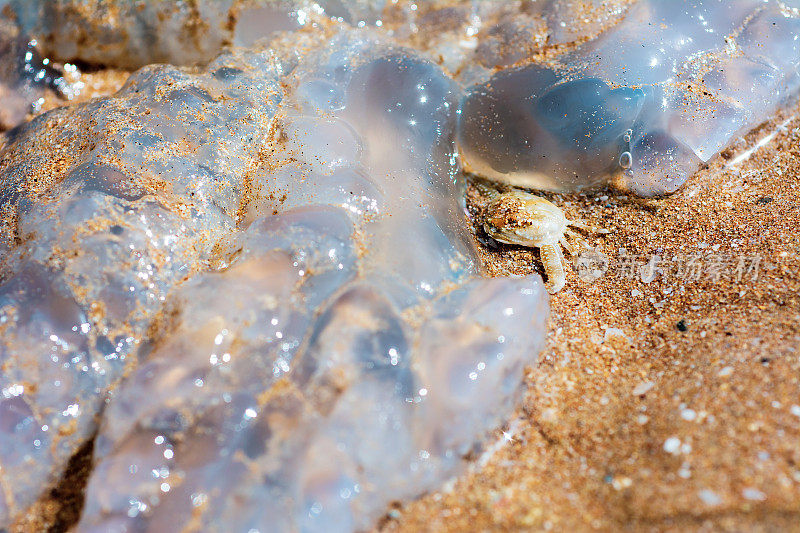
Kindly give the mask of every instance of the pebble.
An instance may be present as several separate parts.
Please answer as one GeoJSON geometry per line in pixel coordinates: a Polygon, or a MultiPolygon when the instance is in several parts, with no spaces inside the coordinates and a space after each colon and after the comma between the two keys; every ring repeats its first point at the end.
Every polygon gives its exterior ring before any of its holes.
{"type": "Polygon", "coordinates": [[[722,498],[718,494],[713,491],[709,489],[703,489],[697,494],[703,503],[709,506],[716,506],[722,504],[722,498]]]}
{"type": "Polygon", "coordinates": [[[679,438],[675,437],[669,437],[664,443],[663,448],[666,452],[671,454],[676,455],[680,452],[681,448],[681,442],[679,438]]]}
{"type": "Polygon", "coordinates": [[[765,493],[757,489],[753,488],[745,488],[742,492],[743,498],[754,501],[764,501],[767,497],[765,493]]]}

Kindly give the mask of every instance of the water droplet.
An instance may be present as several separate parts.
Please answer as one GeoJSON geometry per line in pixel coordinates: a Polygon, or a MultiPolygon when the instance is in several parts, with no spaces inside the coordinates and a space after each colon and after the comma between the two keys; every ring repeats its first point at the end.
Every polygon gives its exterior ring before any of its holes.
{"type": "Polygon", "coordinates": [[[633,132],[632,129],[627,129],[624,134],[623,137],[624,142],[629,143],[631,140],[633,132]]]}
{"type": "Polygon", "coordinates": [[[632,156],[630,152],[626,151],[620,155],[619,160],[619,165],[625,169],[629,169],[632,165],[632,156]]]}

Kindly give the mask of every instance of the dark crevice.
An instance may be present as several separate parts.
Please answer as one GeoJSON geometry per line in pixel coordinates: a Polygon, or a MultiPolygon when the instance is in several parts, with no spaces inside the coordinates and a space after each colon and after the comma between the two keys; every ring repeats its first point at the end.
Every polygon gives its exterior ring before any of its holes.
{"type": "Polygon", "coordinates": [[[58,504],[53,523],[47,528],[48,533],[61,533],[67,531],[79,521],[85,500],[85,490],[92,467],[93,452],[96,434],[91,439],[85,443],[81,447],[72,457],[60,482],[50,491],[49,498],[58,504]]]}
{"type": "Polygon", "coordinates": [[[93,436],[79,448],[70,459],[62,478],[7,530],[0,529],[0,533],[30,533],[34,532],[65,533],[75,526],[79,521],[84,505],[87,482],[93,466],[93,449],[96,435],[93,436]]]}

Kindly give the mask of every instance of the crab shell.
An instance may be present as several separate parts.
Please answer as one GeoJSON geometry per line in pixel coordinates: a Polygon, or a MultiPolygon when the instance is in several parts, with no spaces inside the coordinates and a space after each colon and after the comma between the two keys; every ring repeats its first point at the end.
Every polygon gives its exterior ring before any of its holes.
{"type": "Polygon", "coordinates": [[[541,197],[516,190],[509,193],[503,194],[491,200],[487,208],[488,216],[484,225],[488,234],[497,240],[506,243],[538,248],[542,246],[559,244],[567,229],[569,221],[558,207],[541,197]]]}

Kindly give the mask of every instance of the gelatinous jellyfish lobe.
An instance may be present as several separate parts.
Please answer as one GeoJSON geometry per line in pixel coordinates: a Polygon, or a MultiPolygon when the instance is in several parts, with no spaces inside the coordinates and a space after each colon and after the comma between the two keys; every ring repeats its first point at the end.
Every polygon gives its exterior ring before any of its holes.
{"type": "Polygon", "coordinates": [[[662,129],[640,134],[629,150],[620,154],[620,166],[624,171],[624,187],[637,195],[645,197],[656,197],[675,192],[698,167],[700,160],[691,148],[662,129]]]}
{"type": "Polygon", "coordinates": [[[459,129],[460,154],[466,169],[492,179],[530,188],[562,191],[602,185],[621,175],[623,187],[641,196],[656,196],[675,192],[698,168],[725,147],[731,139],[766,119],[774,110],[796,96],[800,83],[800,50],[797,37],[800,26],[798,11],[777,1],[738,0],[724,3],[698,0],[673,2],[644,0],[629,7],[621,20],[594,38],[552,61],[550,69],[533,64],[501,72],[468,90],[463,103],[459,129]]]}
{"type": "Polygon", "coordinates": [[[619,168],[619,157],[625,144],[625,134],[632,128],[645,100],[643,90],[624,87],[613,89],[599,79],[589,78],[561,82],[552,70],[534,65],[501,72],[484,85],[470,90],[464,98],[461,111],[458,140],[462,161],[467,169],[483,176],[521,186],[556,191],[577,190],[601,184],[619,168]]]}
{"type": "Polygon", "coordinates": [[[455,84],[433,63],[362,31],[341,31],[304,56],[282,80],[279,135],[262,137],[269,156],[249,173],[254,196],[243,226],[224,238],[224,269],[199,274],[171,292],[157,336],[116,391],[100,428],[80,531],[133,530],[182,530],[195,524],[200,513],[205,531],[348,531],[368,529],[393,500],[416,497],[462,470],[465,455],[481,446],[488,431],[508,416],[518,395],[523,365],[535,363],[543,335],[547,301],[539,278],[481,279],[463,211],[454,158],[455,84]]]}
{"type": "Polygon", "coordinates": [[[275,111],[278,67],[272,57],[223,55],[204,72],[190,73],[168,66],[151,66],[133,74],[123,89],[114,96],[46,113],[12,131],[0,151],[0,207],[3,236],[0,246],[3,282],[0,286],[0,417],[5,420],[0,448],[0,530],[28,508],[60,476],[71,455],[95,433],[107,392],[136,364],[138,348],[149,340],[149,332],[171,291],[210,257],[215,242],[234,228],[233,220],[243,189],[244,169],[254,157],[253,139],[262,136],[275,111]],[[229,62],[237,62],[240,74],[222,80],[212,75],[229,62]]]}

